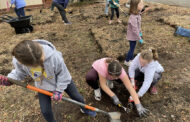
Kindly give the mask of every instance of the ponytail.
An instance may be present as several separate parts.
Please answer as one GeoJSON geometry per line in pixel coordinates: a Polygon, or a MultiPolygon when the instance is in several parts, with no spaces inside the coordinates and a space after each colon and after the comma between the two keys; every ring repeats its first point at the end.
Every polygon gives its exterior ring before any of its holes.
{"type": "Polygon", "coordinates": [[[157,50],[154,48],[150,49],[152,50],[153,58],[154,60],[158,60],[159,58],[157,50]]]}

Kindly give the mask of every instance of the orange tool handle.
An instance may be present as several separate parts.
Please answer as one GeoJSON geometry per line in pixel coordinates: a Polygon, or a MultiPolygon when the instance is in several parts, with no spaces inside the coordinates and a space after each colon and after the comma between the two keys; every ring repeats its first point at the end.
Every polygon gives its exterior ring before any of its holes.
{"type": "Polygon", "coordinates": [[[93,107],[88,105],[85,105],[85,108],[90,110],[95,111],[97,109],[93,107]]]}
{"type": "Polygon", "coordinates": [[[40,89],[30,85],[27,85],[27,88],[31,90],[36,91],[43,94],[50,96],[53,96],[53,93],[49,92],[45,90],[40,89]]]}

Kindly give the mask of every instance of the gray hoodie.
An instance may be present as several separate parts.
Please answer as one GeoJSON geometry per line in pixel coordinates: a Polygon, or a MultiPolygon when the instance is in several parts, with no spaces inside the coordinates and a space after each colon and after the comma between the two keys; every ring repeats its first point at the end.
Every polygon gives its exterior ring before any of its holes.
{"type": "Polygon", "coordinates": [[[135,78],[135,70],[138,69],[142,72],[145,74],[143,75],[145,75],[143,84],[138,93],[138,94],[141,98],[147,91],[151,85],[151,84],[153,80],[155,72],[156,73],[160,73],[164,72],[164,69],[158,61],[153,61],[151,62],[147,65],[143,67],[141,67],[140,60],[139,61],[140,56],[140,52],[133,60],[130,66],[128,72],[129,70],[129,77],[131,78],[135,78]]]}
{"type": "Polygon", "coordinates": [[[45,55],[44,68],[45,70],[43,74],[44,77],[42,81],[40,82],[39,78],[42,74],[41,69],[41,67],[36,68],[28,67],[25,66],[19,63],[16,58],[13,58],[13,61],[12,61],[15,68],[8,75],[8,77],[17,80],[22,80],[27,76],[29,75],[30,76],[35,80],[35,86],[38,88],[43,89],[49,91],[56,91],[63,92],[71,82],[71,76],[64,62],[64,60],[61,52],[57,51],[53,44],[45,40],[34,40],[32,41],[37,41],[43,48],[44,53],[45,55]]]}

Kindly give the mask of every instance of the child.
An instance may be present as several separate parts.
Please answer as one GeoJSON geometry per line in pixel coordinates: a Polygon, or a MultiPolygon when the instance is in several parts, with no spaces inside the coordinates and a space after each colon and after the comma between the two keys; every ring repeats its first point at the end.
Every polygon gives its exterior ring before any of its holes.
{"type": "Polygon", "coordinates": [[[92,64],[92,67],[86,76],[86,81],[90,87],[91,86],[94,90],[95,98],[98,102],[99,101],[101,100],[101,89],[112,98],[114,104],[118,106],[122,104],[121,103],[116,95],[111,89],[112,87],[113,89],[113,81],[120,82],[118,83],[123,83],[130,93],[133,98],[136,105],[137,110],[140,116],[145,115],[147,112],[147,110],[142,106],[140,102],[137,94],[132,86],[128,77],[125,71],[119,63],[118,61],[108,58],[103,58],[96,61],[92,64]]]}
{"type": "MultiPolygon", "coordinates": [[[[30,75],[35,81],[35,86],[38,88],[53,92],[54,96],[50,98],[49,96],[39,93],[38,92],[40,106],[41,110],[42,113],[47,122],[55,122],[53,115],[51,104],[51,98],[57,101],[61,100],[63,92],[65,91],[71,98],[80,102],[84,103],[84,99],[83,98],[77,90],[77,89],[67,68],[62,57],[62,56],[61,52],[57,51],[53,44],[47,41],[43,40],[37,40],[33,41],[29,40],[25,40],[16,45],[12,52],[13,57],[14,56],[13,60],[13,64],[15,68],[15,69],[11,71],[12,72],[8,74],[8,77],[16,80],[22,80],[28,75],[30,75]]],[[[86,109],[82,108],[81,107],[81,112],[91,116],[96,116],[96,112],[90,111],[86,109]]],[[[7,78],[3,76],[0,76],[0,85],[4,84],[5,85],[10,85],[12,84],[8,83],[7,78]]]]}
{"type": "Polygon", "coordinates": [[[11,7],[12,9],[12,5],[15,4],[15,13],[16,13],[18,17],[24,17],[25,16],[25,12],[24,9],[26,5],[26,4],[25,0],[11,0],[11,7]]]}
{"type": "Polygon", "coordinates": [[[105,8],[105,12],[104,12],[106,16],[107,17],[108,17],[109,9],[109,0],[106,0],[105,8]]]}
{"type": "Polygon", "coordinates": [[[175,33],[174,34],[175,36],[180,35],[180,36],[189,37],[190,39],[190,29],[186,29],[182,27],[178,26],[176,26],[175,29],[175,33]]]}
{"type": "Polygon", "coordinates": [[[128,21],[127,34],[127,40],[129,40],[130,48],[126,56],[126,59],[124,63],[125,65],[130,66],[131,61],[133,58],[134,51],[136,46],[136,41],[140,41],[141,44],[143,41],[141,35],[142,37],[141,28],[141,17],[140,12],[143,8],[143,0],[131,0],[130,5],[130,16],[128,21]]]}
{"type": "Polygon", "coordinates": [[[66,11],[65,10],[68,4],[69,0],[53,0],[51,8],[52,11],[55,5],[55,8],[56,6],[59,11],[62,18],[62,21],[66,24],[64,25],[68,25],[73,24],[69,22],[66,16],[66,11]]]}
{"type": "Polygon", "coordinates": [[[135,86],[135,80],[137,80],[137,82],[141,82],[137,79],[143,79],[142,83],[143,82],[142,86],[139,91],[138,94],[139,97],[142,97],[147,91],[150,87],[150,92],[153,94],[157,94],[157,90],[155,86],[161,78],[162,76],[162,72],[164,72],[164,70],[162,66],[161,66],[157,60],[158,60],[158,55],[156,50],[154,49],[149,49],[151,50],[147,50],[143,51],[136,56],[132,62],[129,68],[129,76],[131,80],[133,86],[135,86]]]}
{"type": "Polygon", "coordinates": [[[119,0],[109,0],[109,1],[111,5],[110,4],[111,10],[111,15],[110,19],[109,24],[112,24],[112,22],[114,15],[114,11],[116,11],[116,14],[118,23],[122,23],[121,22],[119,18],[119,9],[120,5],[119,4],[119,0]]]}

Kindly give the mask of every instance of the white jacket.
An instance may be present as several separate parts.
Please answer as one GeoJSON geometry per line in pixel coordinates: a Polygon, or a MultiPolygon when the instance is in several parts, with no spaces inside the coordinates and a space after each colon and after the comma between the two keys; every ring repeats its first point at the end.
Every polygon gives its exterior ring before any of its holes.
{"type": "Polygon", "coordinates": [[[143,73],[144,73],[144,80],[143,84],[138,93],[138,94],[141,98],[147,91],[151,85],[153,81],[154,75],[156,73],[160,73],[164,72],[164,70],[160,63],[158,61],[154,61],[154,60],[147,65],[143,67],[140,64],[140,59],[139,61],[140,56],[140,52],[134,59],[131,64],[129,68],[129,77],[131,78],[135,78],[135,70],[138,69],[143,73]]]}

